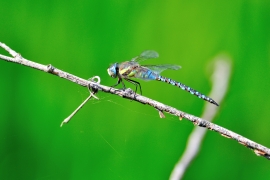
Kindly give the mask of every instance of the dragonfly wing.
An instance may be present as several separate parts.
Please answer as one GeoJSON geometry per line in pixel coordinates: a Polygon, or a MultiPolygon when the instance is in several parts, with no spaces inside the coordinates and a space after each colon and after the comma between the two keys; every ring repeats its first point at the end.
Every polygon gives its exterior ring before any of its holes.
{"type": "Polygon", "coordinates": [[[142,65],[145,67],[149,69],[158,74],[159,74],[163,71],[169,69],[174,70],[178,70],[182,67],[178,65],[165,64],[161,64],[163,65],[142,65]]]}
{"type": "Polygon", "coordinates": [[[150,59],[157,58],[159,57],[159,55],[156,51],[152,50],[145,50],[147,51],[143,51],[139,56],[134,57],[131,61],[139,62],[150,59]]]}
{"type": "Polygon", "coordinates": [[[143,66],[141,66],[137,67],[134,71],[135,72],[133,77],[146,81],[155,80],[157,78],[158,74],[154,73],[151,69],[148,68],[143,66]]]}

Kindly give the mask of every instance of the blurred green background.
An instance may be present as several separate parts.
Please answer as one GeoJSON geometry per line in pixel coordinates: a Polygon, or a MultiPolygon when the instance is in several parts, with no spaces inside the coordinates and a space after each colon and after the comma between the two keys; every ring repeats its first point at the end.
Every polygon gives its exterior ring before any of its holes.
{"type": "MultiPolygon", "coordinates": [[[[117,80],[109,77],[106,70],[111,63],[128,60],[147,49],[157,50],[161,58],[146,62],[152,64],[178,64],[182,66],[182,70],[163,72],[164,75],[190,86],[206,94],[212,89],[210,79],[213,69],[212,65],[213,59],[221,53],[226,54],[232,59],[232,74],[228,92],[220,107],[214,122],[270,148],[269,90],[270,66],[270,2],[261,0],[215,1],[211,0],[177,1],[148,0],[128,1],[111,0],[99,1],[14,1],[0,0],[1,20],[0,41],[5,43],[28,59],[45,65],[49,64],[83,78],[88,78],[99,74],[103,85],[113,85],[117,80]]],[[[194,126],[186,120],[180,121],[176,117],[166,114],[166,119],[160,119],[156,110],[150,107],[102,92],[97,93],[100,101],[92,100],[66,125],[60,128],[60,124],[88,95],[87,89],[52,75],[16,64],[0,61],[1,68],[0,75],[1,80],[0,99],[0,179],[160,179],[168,179],[175,164],[184,151],[188,137],[194,126]]],[[[214,132],[208,132],[200,152],[185,174],[184,179],[266,179],[270,179],[270,165],[268,160],[257,156],[251,151],[232,140],[227,139],[214,132]]],[[[160,82],[141,82],[144,95],[194,115],[201,116],[205,102],[179,89],[160,82]]],[[[1,54],[8,54],[0,49],[1,54]]]]}

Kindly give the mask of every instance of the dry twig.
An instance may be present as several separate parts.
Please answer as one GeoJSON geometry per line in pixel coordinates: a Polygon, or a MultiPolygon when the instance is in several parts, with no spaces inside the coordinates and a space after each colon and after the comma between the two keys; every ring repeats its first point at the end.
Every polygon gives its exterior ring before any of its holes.
{"type": "MultiPolygon", "coordinates": [[[[183,176],[189,166],[191,162],[196,156],[199,152],[203,139],[207,131],[207,129],[196,126],[190,135],[188,141],[187,146],[182,156],[176,164],[171,174],[170,179],[171,180],[177,180],[182,179],[183,176]]],[[[231,68],[230,66],[230,62],[227,57],[223,56],[219,56],[215,62],[215,69],[212,78],[212,90],[209,95],[209,97],[211,97],[216,100],[217,100],[217,102],[221,103],[225,95],[228,88],[229,81],[231,68]]],[[[209,103],[205,103],[205,108],[202,117],[204,119],[209,119],[207,120],[212,122],[212,121],[217,113],[218,112],[218,108],[216,108],[210,104],[209,103]]]]}
{"type": "Polygon", "coordinates": [[[253,150],[256,155],[266,157],[264,158],[270,159],[270,149],[244,137],[227,129],[205,120],[200,118],[184,112],[172,107],[151,99],[140,95],[136,94],[134,99],[134,93],[131,89],[121,90],[99,84],[94,82],[88,81],[79,77],[63,71],[56,68],[51,65],[44,65],[27,60],[4,44],[0,42],[0,47],[1,47],[10,53],[12,57],[5,56],[0,54],[0,59],[5,60],[9,62],[18,63],[30,67],[49,73],[53,74],[60,77],[71,81],[82,86],[88,87],[97,91],[101,91],[113,94],[145,104],[149,105],[157,109],[161,112],[166,112],[179,117],[179,119],[185,118],[191,122],[195,125],[206,128],[219,133],[223,136],[234,139],[235,140],[246,147],[253,150]]]}

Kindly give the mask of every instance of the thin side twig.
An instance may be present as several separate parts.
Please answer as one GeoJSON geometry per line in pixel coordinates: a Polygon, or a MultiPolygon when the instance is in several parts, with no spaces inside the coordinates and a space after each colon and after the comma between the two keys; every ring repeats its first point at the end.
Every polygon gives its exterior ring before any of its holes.
{"type": "MultiPolygon", "coordinates": [[[[176,164],[170,176],[170,180],[177,180],[182,179],[183,176],[189,166],[191,162],[196,156],[198,154],[207,129],[196,126],[190,135],[188,141],[187,146],[182,156],[176,164]]],[[[228,88],[228,84],[230,76],[231,67],[230,66],[230,61],[227,57],[223,56],[219,56],[215,62],[215,68],[212,78],[212,90],[209,95],[209,97],[211,97],[221,103],[226,93],[228,88]]],[[[203,119],[208,119],[208,121],[212,121],[214,118],[217,112],[217,108],[208,103],[205,103],[205,109],[202,116],[203,119]]]]}
{"type": "MultiPolygon", "coordinates": [[[[27,60],[14,51],[16,53],[12,53],[13,58],[8,57],[0,54],[0,59],[5,60],[11,62],[18,63],[30,67],[49,73],[53,74],[57,76],[71,81],[82,86],[89,87],[97,90],[116,95],[151,106],[156,109],[162,112],[166,112],[179,117],[179,119],[185,118],[191,122],[195,125],[206,128],[213,131],[217,132],[226,137],[231,138],[235,140],[246,147],[253,150],[256,155],[266,157],[264,158],[270,159],[270,149],[266,147],[248,139],[234,132],[227,129],[205,120],[195,116],[176,109],[172,107],[159,102],[138,94],[134,94],[134,93],[131,89],[121,90],[99,84],[81,78],[76,76],[53,67],[51,64],[47,66],[27,60]]],[[[12,49],[6,49],[6,45],[0,42],[0,47],[4,48],[11,54],[12,49]]]]}
{"type": "MultiPolygon", "coordinates": [[[[88,88],[90,93],[90,95],[85,99],[86,100],[82,102],[80,106],[78,106],[78,108],[69,116],[65,119],[63,121],[60,126],[61,127],[64,125],[62,124],[67,124],[74,115],[83,107],[85,103],[93,97],[98,100],[100,99],[94,95],[96,92],[92,92],[90,88],[88,88]]],[[[98,80],[98,82],[95,82],[99,84],[100,82],[100,78],[97,76],[94,77],[89,80],[93,81],[94,78],[97,78],[98,80]]]]}

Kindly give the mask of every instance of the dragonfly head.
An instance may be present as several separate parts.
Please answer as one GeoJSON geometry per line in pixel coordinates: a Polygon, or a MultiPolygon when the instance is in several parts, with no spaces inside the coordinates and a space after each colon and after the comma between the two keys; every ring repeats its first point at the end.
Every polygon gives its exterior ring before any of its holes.
{"type": "Polygon", "coordinates": [[[118,73],[118,69],[119,69],[118,63],[115,63],[111,65],[107,70],[108,74],[113,78],[116,78],[118,73]]]}

